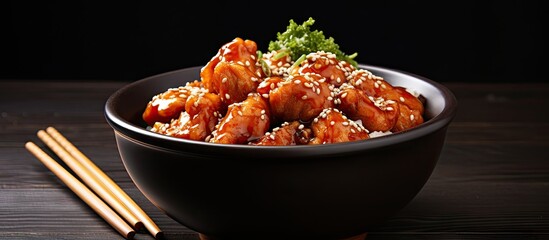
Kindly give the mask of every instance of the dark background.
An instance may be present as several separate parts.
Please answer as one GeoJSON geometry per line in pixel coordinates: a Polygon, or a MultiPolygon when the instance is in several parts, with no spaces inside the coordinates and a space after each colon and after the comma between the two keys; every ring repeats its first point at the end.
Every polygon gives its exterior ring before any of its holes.
{"type": "Polygon", "coordinates": [[[221,45],[237,37],[255,40],[260,50],[267,50],[269,40],[275,39],[277,32],[284,32],[290,18],[300,23],[312,16],[316,21],[313,27],[333,37],[343,51],[349,54],[356,52],[360,63],[389,67],[415,73],[442,82],[546,82],[543,73],[547,56],[547,11],[542,1],[331,1],[325,3],[316,1],[272,2],[249,2],[235,1],[220,3],[205,1],[195,2],[192,7],[186,1],[172,2],[151,1],[147,2],[44,1],[40,2],[12,1],[2,6],[2,37],[0,79],[113,80],[131,81],[168,71],[207,63],[221,45]]]}

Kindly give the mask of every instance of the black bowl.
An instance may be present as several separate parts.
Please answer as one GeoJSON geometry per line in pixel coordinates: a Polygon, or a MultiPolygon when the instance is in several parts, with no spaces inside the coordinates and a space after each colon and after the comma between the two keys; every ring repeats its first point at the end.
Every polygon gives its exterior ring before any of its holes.
{"type": "Polygon", "coordinates": [[[129,175],[138,188],[153,204],[170,217],[187,227],[205,235],[216,238],[240,239],[244,236],[258,236],[262,239],[271,237],[281,239],[299,238],[330,239],[344,238],[361,234],[395,214],[413,199],[429,178],[439,158],[445,139],[448,126],[456,114],[457,103],[455,97],[445,86],[431,80],[402,71],[367,65],[358,66],[385,78],[392,85],[403,86],[416,91],[426,98],[426,121],[415,128],[389,135],[365,140],[333,144],[304,146],[261,146],[217,144],[175,138],[148,131],[140,116],[152,96],[191,81],[199,79],[200,67],[187,68],[154,76],[134,82],[118,90],[107,100],[105,110],[106,119],[114,130],[121,158],[129,175]]]}

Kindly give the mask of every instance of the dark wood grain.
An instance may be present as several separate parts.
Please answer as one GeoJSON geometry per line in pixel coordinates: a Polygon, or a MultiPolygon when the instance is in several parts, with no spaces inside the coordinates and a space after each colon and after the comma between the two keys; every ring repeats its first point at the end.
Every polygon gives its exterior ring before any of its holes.
{"type": "MultiPolygon", "coordinates": [[[[549,105],[549,84],[481,84],[447,83],[458,99],[458,114],[449,127],[445,146],[435,170],[425,186],[411,203],[396,215],[372,230],[366,239],[549,239],[549,114],[545,107],[549,105]]],[[[102,110],[109,95],[128,82],[82,82],[2,81],[0,85],[0,239],[121,239],[120,235],[98,216],[36,159],[25,150],[24,143],[30,140],[42,145],[36,136],[36,131],[53,125],[86,154],[136,200],[164,231],[167,239],[198,239],[198,235],[193,231],[172,220],[157,209],[139,192],[125,171],[118,154],[112,130],[105,120],[102,110]]],[[[135,239],[152,239],[147,233],[139,233],[135,239]]]]}

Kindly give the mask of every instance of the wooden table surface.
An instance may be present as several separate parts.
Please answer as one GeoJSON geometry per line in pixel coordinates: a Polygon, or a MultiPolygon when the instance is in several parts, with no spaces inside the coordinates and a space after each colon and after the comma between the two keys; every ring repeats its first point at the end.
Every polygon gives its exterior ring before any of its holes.
{"type": "MultiPolygon", "coordinates": [[[[457,116],[449,127],[446,143],[434,172],[424,187],[409,205],[377,229],[369,233],[367,240],[383,239],[549,239],[549,84],[489,84],[443,83],[456,94],[459,105],[457,116]]],[[[167,239],[199,239],[196,233],[172,220],[157,209],[139,192],[125,171],[118,154],[112,130],[105,120],[103,112],[105,102],[111,93],[129,82],[103,81],[72,82],[68,81],[15,81],[3,80],[0,84],[0,239],[124,239],[71,191],[54,175],[23,147],[26,141],[33,141],[43,147],[42,143],[36,136],[36,131],[53,125],[87,155],[131,196],[145,210],[164,232],[167,239]]],[[[135,239],[153,239],[145,232],[136,234],[135,239]]]]}

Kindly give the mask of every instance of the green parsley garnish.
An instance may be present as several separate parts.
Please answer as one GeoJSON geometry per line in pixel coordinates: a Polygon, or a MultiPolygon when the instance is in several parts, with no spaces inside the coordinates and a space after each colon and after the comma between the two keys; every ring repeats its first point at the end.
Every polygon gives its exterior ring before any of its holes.
{"type": "Polygon", "coordinates": [[[311,17],[300,26],[291,19],[286,31],[282,33],[278,32],[276,41],[270,41],[268,49],[270,51],[284,50],[278,54],[280,54],[280,58],[289,54],[293,60],[305,54],[306,55],[312,52],[323,51],[332,53],[336,55],[337,59],[346,61],[356,67],[358,64],[354,59],[357,55],[357,53],[347,55],[339,49],[339,45],[335,43],[333,37],[326,38],[322,31],[315,30],[311,32],[310,27],[314,24],[315,20],[311,17]]]}

